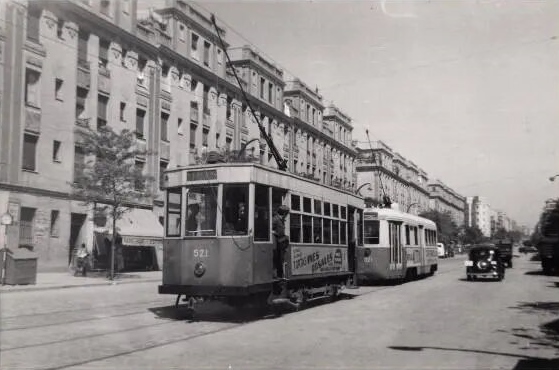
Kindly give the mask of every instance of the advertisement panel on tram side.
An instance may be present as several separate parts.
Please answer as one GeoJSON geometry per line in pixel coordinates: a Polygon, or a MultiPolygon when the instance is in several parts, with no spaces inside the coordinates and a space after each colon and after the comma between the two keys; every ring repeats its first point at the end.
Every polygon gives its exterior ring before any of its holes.
{"type": "Polygon", "coordinates": [[[292,275],[304,275],[330,273],[344,272],[348,272],[348,259],[347,248],[332,246],[292,246],[291,253],[291,261],[292,275]]]}

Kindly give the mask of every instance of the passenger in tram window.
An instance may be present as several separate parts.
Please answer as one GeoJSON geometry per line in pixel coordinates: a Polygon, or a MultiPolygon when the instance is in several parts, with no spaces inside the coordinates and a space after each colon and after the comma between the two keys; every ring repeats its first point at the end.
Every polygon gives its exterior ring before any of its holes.
{"type": "Polygon", "coordinates": [[[246,234],[248,226],[248,222],[246,206],[244,202],[240,202],[238,206],[238,212],[237,219],[235,225],[235,229],[237,232],[241,232],[244,234],[246,234]]]}
{"type": "Polygon", "coordinates": [[[189,206],[187,220],[186,227],[188,232],[193,232],[197,231],[198,227],[198,217],[200,209],[200,205],[196,203],[189,206]]]}
{"type": "Polygon", "coordinates": [[[283,265],[284,261],[285,253],[289,244],[289,239],[285,232],[285,220],[289,213],[289,209],[286,205],[281,205],[276,211],[272,220],[272,230],[275,237],[274,262],[274,268],[276,272],[276,277],[283,278],[283,265]]]}

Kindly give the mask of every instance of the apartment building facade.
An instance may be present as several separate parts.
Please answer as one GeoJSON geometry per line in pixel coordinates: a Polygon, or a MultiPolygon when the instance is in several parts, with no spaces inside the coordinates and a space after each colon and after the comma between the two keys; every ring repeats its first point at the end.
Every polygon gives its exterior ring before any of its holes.
{"type": "Polygon", "coordinates": [[[27,247],[39,254],[39,271],[66,269],[73,249],[83,243],[91,250],[101,243],[96,236],[108,225],[99,223],[94,211],[73,198],[71,186],[75,171],[84,160],[76,131],[83,126],[94,128],[108,125],[118,130],[125,128],[136,132],[137,145],[152,153],[144,158],[136,158],[136,165],[159,180],[153,184],[154,198],[145,204],[137,204],[122,227],[129,223],[136,226],[129,229],[125,244],[145,249],[153,255],[152,268],[160,264],[163,209],[163,198],[159,185],[164,169],[201,162],[209,151],[245,150],[263,165],[277,166],[270,150],[261,137],[257,122],[242,96],[241,87],[245,90],[256,116],[289,164],[289,170],[328,184],[349,189],[356,187],[354,169],[356,152],[351,143],[351,120],[334,107],[326,115],[321,95],[300,80],[284,81],[283,72],[251,47],[229,48],[224,27],[214,28],[209,16],[183,0],[168,0],[162,9],[138,16],[136,0],[106,1],[63,1],[55,2],[8,0],[1,3],[0,58],[0,169],[1,211],[8,210],[17,222],[7,230],[7,243],[10,248],[27,247]],[[234,67],[240,77],[238,82],[226,64],[226,57],[218,36],[225,40],[225,48],[231,51],[234,67]]]}
{"type": "Polygon", "coordinates": [[[357,148],[358,160],[356,166],[357,187],[362,196],[380,200],[386,195],[390,197],[391,201],[399,205],[400,210],[414,214],[419,214],[429,209],[428,174],[411,161],[406,159],[382,141],[373,141],[370,148],[357,148]]]}
{"type": "Polygon", "coordinates": [[[495,222],[495,212],[484,197],[476,196],[469,196],[466,198],[467,210],[465,213],[467,222],[465,225],[469,227],[477,227],[481,231],[484,236],[489,237],[494,233],[496,227],[495,222]]]}
{"type": "Polygon", "coordinates": [[[430,196],[430,208],[442,212],[448,212],[455,223],[459,227],[464,225],[466,205],[466,198],[462,196],[439,180],[435,180],[428,185],[430,196]]]}

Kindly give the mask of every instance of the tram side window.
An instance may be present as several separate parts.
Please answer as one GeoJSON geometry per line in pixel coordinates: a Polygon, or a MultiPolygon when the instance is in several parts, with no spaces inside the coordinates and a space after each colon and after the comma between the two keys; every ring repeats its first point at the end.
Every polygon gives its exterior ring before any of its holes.
{"type": "Polygon", "coordinates": [[[337,220],[332,220],[332,244],[338,244],[340,243],[339,236],[339,221],[337,220]]]}
{"type": "Polygon", "coordinates": [[[323,244],[331,244],[331,236],[332,232],[331,225],[332,220],[330,219],[324,218],[323,221],[323,236],[324,234],[323,240],[323,244]]]}
{"type": "Polygon", "coordinates": [[[419,244],[418,239],[418,228],[416,227],[413,228],[414,236],[414,245],[418,245],[419,244]]]}
{"type": "Polygon", "coordinates": [[[405,225],[405,243],[406,245],[410,245],[410,227],[409,225],[405,225]]]}
{"type": "Polygon", "coordinates": [[[322,218],[320,217],[313,217],[313,227],[314,243],[317,244],[321,244],[322,242],[322,218]]]}
{"type": "Polygon", "coordinates": [[[364,224],[364,228],[365,228],[364,234],[365,244],[379,244],[379,228],[380,222],[377,220],[366,220],[364,224]]]}
{"type": "Polygon", "coordinates": [[[296,243],[300,243],[301,241],[301,214],[294,213],[290,213],[290,233],[289,238],[290,236],[290,242],[296,243]]]}
{"type": "Polygon", "coordinates": [[[203,187],[192,187],[188,189],[187,202],[186,236],[216,236],[217,200],[217,186],[205,186],[203,187]]]}
{"type": "Polygon", "coordinates": [[[310,216],[304,215],[302,216],[303,222],[303,243],[312,243],[312,217],[310,216]]]}
{"type": "Polygon", "coordinates": [[[296,211],[300,211],[300,196],[296,195],[291,195],[291,210],[296,211]]]}
{"type": "Polygon", "coordinates": [[[223,190],[222,219],[222,235],[246,235],[248,231],[248,185],[245,184],[241,185],[224,185],[223,190]]]}
{"type": "Polygon", "coordinates": [[[269,202],[269,196],[268,187],[260,185],[256,185],[255,190],[255,197],[254,230],[254,241],[268,241],[270,238],[270,222],[269,217],[270,213],[269,202]]]}
{"type": "Polygon", "coordinates": [[[314,200],[314,213],[317,214],[322,214],[321,200],[314,200]]]}
{"type": "Polygon", "coordinates": [[[306,197],[303,197],[303,211],[309,213],[311,213],[312,212],[311,207],[311,199],[306,197]]]}
{"type": "Polygon", "coordinates": [[[346,222],[344,221],[340,221],[340,244],[347,244],[346,233],[346,222]]]}
{"type": "Polygon", "coordinates": [[[182,191],[181,187],[176,189],[169,189],[167,193],[167,224],[166,226],[167,236],[180,236],[181,230],[181,219],[182,197],[182,191]]]}
{"type": "Polygon", "coordinates": [[[357,213],[357,217],[358,239],[358,245],[361,246],[363,245],[364,238],[363,231],[363,212],[362,210],[358,210],[357,213]]]}

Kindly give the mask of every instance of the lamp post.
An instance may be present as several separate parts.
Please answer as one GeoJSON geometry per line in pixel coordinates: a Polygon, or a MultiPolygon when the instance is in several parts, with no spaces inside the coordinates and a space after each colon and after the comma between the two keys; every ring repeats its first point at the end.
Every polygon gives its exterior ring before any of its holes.
{"type": "Polygon", "coordinates": [[[241,158],[242,155],[246,149],[249,144],[255,141],[259,141],[261,139],[259,138],[253,138],[243,145],[239,151],[237,158],[241,158]]]}

